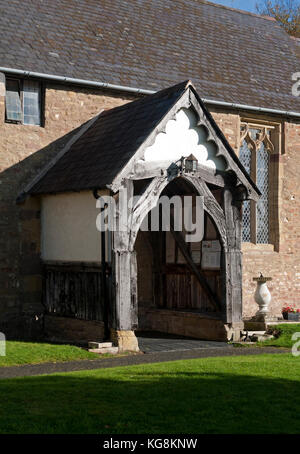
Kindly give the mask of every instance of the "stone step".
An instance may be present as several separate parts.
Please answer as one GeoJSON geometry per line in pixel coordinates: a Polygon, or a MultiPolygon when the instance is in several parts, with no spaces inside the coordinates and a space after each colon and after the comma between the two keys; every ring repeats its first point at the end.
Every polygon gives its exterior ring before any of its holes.
{"type": "Polygon", "coordinates": [[[264,334],[262,335],[258,334],[254,334],[251,336],[251,340],[255,342],[259,341],[263,341],[271,339],[275,338],[274,337],[273,335],[264,334]]]}
{"type": "Polygon", "coordinates": [[[106,347],[104,348],[98,348],[88,349],[89,352],[100,354],[104,354],[106,353],[113,354],[117,354],[118,352],[118,347],[106,347]]]}
{"type": "Polygon", "coordinates": [[[263,335],[267,332],[264,330],[262,331],[248,331],[248,336],[257,335],[263,335]]]}
{"type": "Polygon", "coordinates": [[[111,348],[113,346],[112,343],[113,342],[88,342],[88,348],[91,349],[111,348]]]}
{"type": "Polygon", "coordinates": [[[247,342],[248,343],[262,342],[269,339],[273,339],[275,337],[271,334],[267,334],[265,330],[263,331],[259,330],[255,331],[251,331],[243,330],[242,333],[242,340],[247,342]],[[247,337],[246,339],[246,335],[247,333],[247,337]]]}
{"type": "Polygon", "coordinates": [[[254,343],[258,341],[263,341],[274,338],[274,336],[270,334],[267,334],[266,331],[256,330],[258,331],[250,331],[244,330],[242,333],[243,336],[246,336],[246,332],[248,336],[246,341],[249,343],[252,342],[254,343]]]}

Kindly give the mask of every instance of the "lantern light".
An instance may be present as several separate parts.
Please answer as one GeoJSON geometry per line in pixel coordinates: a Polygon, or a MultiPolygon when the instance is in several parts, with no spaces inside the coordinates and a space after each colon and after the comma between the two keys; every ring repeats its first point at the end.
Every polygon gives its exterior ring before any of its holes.
{"type": "Polygon", "coordinates": [[[197,170],[198,162],[197,158],[192,154],[185,159],[185,171],[190,172],[196,171],[197,170]]]}

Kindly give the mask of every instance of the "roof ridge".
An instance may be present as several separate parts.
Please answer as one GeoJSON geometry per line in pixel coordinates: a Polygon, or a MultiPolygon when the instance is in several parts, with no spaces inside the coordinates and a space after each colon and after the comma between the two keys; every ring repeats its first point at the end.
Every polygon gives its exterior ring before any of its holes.
{"type": "Polygon", "coordinates": [[[211,5],[215,7],[221,8],[235,12],[243,14],[248,15],[262,19],[273,21],[277,22],[276,19],[271,16],[258,14],[250,12],[250,11],[243,10],[236,8],[230,7],[225,5],[219,4],[206,0],[196,0],[196,2],[200,2],[206,4],[211,5]]]}

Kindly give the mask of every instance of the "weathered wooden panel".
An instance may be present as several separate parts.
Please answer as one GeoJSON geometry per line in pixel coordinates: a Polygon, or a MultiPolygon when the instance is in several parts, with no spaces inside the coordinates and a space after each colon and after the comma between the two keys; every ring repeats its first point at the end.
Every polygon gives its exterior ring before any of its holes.
{"type": "MultiPolygon", "coordinates": [[[[216,308],[212,303],[206,293],[201,286],[196,276],[191,273],[185,265],[167,264],[162,267],[162,273],[165,278],[164,307],[171,309],[190,309],[205,313],[208,312],[216,312],[216,308]]],[[[221,299],[222,290],[221,285],[221,278],[220,271],[202,271],[212,291],[221,299]]]]}
{"type": "Polygon", "coordinates": [[[191,307],[191,275],[186,273],[180,274],[166,274],[166,307],[176,309],[185,309],[191,307]]]}
{"type": "MultiPolygon", "coordinates": [[[[191,307],[200,311],[201,312],[216,312],[216,308],[211,302],[206,294],[201,287],[195,275],[191,275],[191,307]]],[[[206,279],[213,292],[221,299],[221,278],[219,274],[206,274],[206,279]]]]}
{"type": "Polygon", "coordinates": [[[70,265],[66,266],[62,265],[45,265],[45,272],[43,302],[47,313],[87,320],[92,320],[103,321],[103,300],[101,296],[101,267],[78,267],[70,265]]]}

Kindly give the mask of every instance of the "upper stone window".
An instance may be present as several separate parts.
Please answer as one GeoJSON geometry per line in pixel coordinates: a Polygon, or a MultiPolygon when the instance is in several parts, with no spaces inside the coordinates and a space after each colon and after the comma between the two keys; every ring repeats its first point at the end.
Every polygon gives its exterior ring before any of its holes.
{"type": "Polygon", "coordinates": [[[38,81],[7,78],[6,81],[6,101],[5,103],[6,107],[5,111],[6,117],[6,122],[19,123],[26,125],[36,125],[41,126],[41,83],[38,81]]]}
{"type": "Polygon", "coordinates": [[[256,243],[270,243],[270,195],[271,191],[270,184],[270,156],[274,151],[274,146],[272,142],[272,127],[250,125],[248,124],[242,124],[241,135],[241,144],[239,157],[241,162],[262,194],[258,202],[248,201],[244,202],[243,207],[243,222],[242,241],[256,243]]]}

